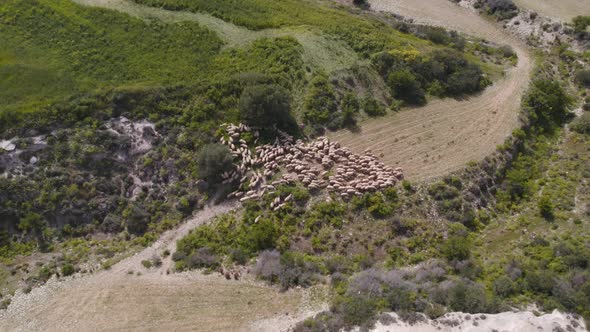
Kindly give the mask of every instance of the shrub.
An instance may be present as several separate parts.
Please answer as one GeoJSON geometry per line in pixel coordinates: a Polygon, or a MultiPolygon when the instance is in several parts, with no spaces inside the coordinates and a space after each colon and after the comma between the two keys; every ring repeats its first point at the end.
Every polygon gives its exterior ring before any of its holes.
{"type": "Polygon", "coordinates": [[[442,252],[445,257],[450,261],[456,260],[460,261],[468,259],[471,255],[471,249],[472,243],[466,228],[460,224],[452,224],[449,237],[444,244],[442,248],[442,252]]]}
{"type": "Polygon", "coordinates": [[[143,206],[138,203],[134,203],[122,212],[124,217],[127,221],[127,229],[131,234],[140,235],[144,234],[147,231],[150,220],[150,216],[143,206]]]}
{"type": "Polygon", "coordinates": [[[304,105],[303,118],[306,123],[311,124],[327,124],[336,114],[337,108],[336,99],[332,85],[328,80],[327,76],[320,74],[315,77],[311,80],[309,90],[304,105]]]}
{"type": "Polygon", "coordinates": [[[554,206],[549,195],[542,195],[538,203],[538,206],[540,214],[546,219],[550,220],[554,218],[554,206]]]}
{"type": "Polygon", "coordinates": [[[532,111],[530,116],[532,124],[548,130],[554,129],[564,123],[568,115],[568,108],[572,101],[571,97],[568,95],[559,82],[552,80],[540,78],[533,81],[528,93],[524,99],[524,104],[532,111]]]}
{"type": "Polygon", "coordinates": [[[351,92],[347,92],[343,97],[341,103],[342,115],[343,121],[343,125],[348,127],[356,125],[356,117],[359,112],[360,108],[360,104],[357,97],[351,92]]]}
{"type": "Polygon", "coordinates": [[[279,276],[281,272],[280,253],[275,250],[272,251],[268,250],[260,253],[257,259],[256,265],[254,269],[254,274],[257,276],[270,281],[277,281],[279,276]]]}
{"type": "Polygon", "coordinates": [[[390,72],[387,78],[387,85],[391,88],[393,97],[410,103],[420,105],[426,103],[425,93],[415,75],[407,69],[401,69],[390,72]]]}
{"type": "Polygon", "coordinates": [[[386,114],[386,110],[385,109],[378,101],[373,98],[369,96],[365,98],[364,98],[362,103],[362,107],[365,113],[370,116],[373,117],[382,116],[386,114]]]}
{"type": "Polygon", "coordinates": [[[582,134],[590,134],[590,114],[588,113],[584,113],[578,118],[574,120],[571,124],[570,128],[575,131],[582,134]]]}
{"type": "Polygon", "coordinates": [[[486,312],[487,308],[487,299],[484,288],[480,285],[465,280],[456,282],[455,285],[451,288],[449,296],[449,305],[454,311],[458,311],[472,313],[477,313],[486,312]]]}
{"type": "Polygon", "coordinates": [[[360,7],[364,7],[363,8],[368,6],[369,5],[367,1],[368,0],[353,0],[353,4],[356,6],[360,7]]]}
{"type": "Polygon", "coordinates": [[[61,271],[62,276],[68,276],[72,275],[75,271],[74,265],[67,263],[62,266],[61,271]]]}
{"type": "Polygon", "coordinates": [[[237,249],[231,249],[229,253],[231,260],[236,263],[241,265],[245,265],[248,261],[249,257],[248,253],[243,250],[239,248],[235,248],[237,249]]]}
{"type": "Polygon", "coordinates": [[[198,172],[200,177],[212,183],[219,183],[222,179],[222,174],[227,171],[231,170],[233,166],[233,158],[228,147],[220,144],[214,143],[212,144],[207,144],[202,148],[197,157],[198,172]]]}
{"type": "Polygon", "coordinates": [[[359,326],[364,324],[373,318],[377,311],[376,301],[365,296],[351,296],[349,297],[341,297],[336,300],[334,306],[334,310],[341,315],[348,326],[359,326]]]}
{"type": "Polygon", "coordinates": [[[513,293],[514,289],[514,284],[512,280],[512,279],[505,275],[503,275],[494,281],[493,286],[493,290],[495,294],[501,297],[507,297],[511,295],[513,293]]]}
{"type": "Polygon", "coordinates": [[[590,87],[590,69],[586,69],[584,70],[580,70],[576,72],[575,77],[575,81],[579,84],[586,87],[590,87]]]}
{"type": "Polygon", "coordinates": [[[504,57],[506,58],[510,58],[516,56],[516,54],[512,47],[508,45],[503,45],[499,47],[499,50],[504,57]]]}
{"type": "Polygon", "coordinates": [[[142,266],[143,266],[148,269],[152,267],[152,262],[149,260],[142,260],[141,262],[142,266]]]}
{"type": "Polygon", "coordinates": [[[483,7],[487,14],[496,16],[500,19],[509,19],[517,15],[518,11],[517,7],[512,0],[478,0],[475,4],[479,7],[483,7]]]}
{"type": "Polygon", "coordinates": [[[220,262],[219,258],[211,249],[207,247],[203,247],[196,250],[188,259],[187,266],[192,269],[199,268],[214,268],[219,266],[220,262]]]}
{"type": "Polygon", "coordinates": [[[285,131],[294,132],[297,127],[296,122],[290,112],[291,98],[288,91],[281,86],[264,84],[251,86],[245,88],[240,96],[239,103],[240,116],[246,122],[254,126],[262,128],[271,128],[274,126],[285,131]]]}
{"type": "Polygon", "coordinates": [[[590,26],[590,16],[575,16],[572,21],[574,25],[574,29],[576,33],[582,34],[586,32],[587,27],[590,26]]]}

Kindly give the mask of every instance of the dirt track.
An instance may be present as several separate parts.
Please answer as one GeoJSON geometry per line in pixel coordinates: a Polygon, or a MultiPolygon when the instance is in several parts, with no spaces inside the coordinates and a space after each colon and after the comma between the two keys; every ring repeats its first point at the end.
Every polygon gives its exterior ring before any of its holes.
{"type": "Polygon", "coordinates": [[[174,249],[175,242],[193,228],[208,221],[216,215],[227,212],[234,208],[235,203],[211,207],[207,207],[177,229],[165,233],[160,240],[141,252],[116,264],[109,270],[92,275],[63,281],[50,280],[47,285],[33,290],[30,294],[17,296],[7,311],[0,312],[0,331],[51,331],[146,330],[235,331],[272,330],[284,328],[295,318],[304,318],[313,307],[305,305],[307,292],[293,290],[282,294],[275,289],[249,279],[237,281],[227,280],[219,274],[206,275],[196,272],[173,274],[165,274],[171,259],[166,260],[161,268],[148,270],[141,266],[142,260],[151,258],[153,254],[161,254],[164,249],[174,249]],[[286,325],[273,321],[272,328],[264,321],[278,317],[286,317],[286,325]],[[141,275],[129,274],[128,271],[141,272],[141,275]]]}
{"type": "Polygon", "coordinates": [[[518,64],[502,79],[479,95],[462,100],[448,99],[431,101],[426,107],[405,110],[387,117],[367,121],[361,124],[360,132],[339,131],[330,136],[357,153],[369,148],[377,155],[383,154],[382,160],[390,165],[403,167],[408,178],[412,180],[426,180],[438,177],[461,168],[471,160],[480,160],[494,151],[517,126],[521,95],[527,87],[532,67],[531,57],[525,46],[519,41],[506,33],[498,26],[481,18],[475,13],[455,5],[447,0],[370,0],[372,10],[393,12],[415,19],[419,22],[449,28],[496,42],[510,44],[519,56],[518,64]]]}

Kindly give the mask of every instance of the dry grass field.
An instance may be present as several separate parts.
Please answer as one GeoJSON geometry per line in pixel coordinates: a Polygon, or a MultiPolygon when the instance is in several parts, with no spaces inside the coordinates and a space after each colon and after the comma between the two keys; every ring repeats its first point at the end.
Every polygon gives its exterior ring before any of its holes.
{"type": "Polygon", "coordinates": [[[509,43],[517,53],[519,58],[517,66],[509,71],[505,77],[479,95],[460,100],[452,99],[436,100],[423,107],[404,110],[386,117],[367,121],[362,123],[358,132],[342,131],[332,134],[331,138],[358,153],[368,148],[390,165],[403,167],[407,177],[412,180],[426,180],[438,177],[461,168],[469,161],[480,160],[494,151],[517,126],[521,97],[527,86],[530,76],[532,65],[531,58],[525,46],[493,24],[481,18],[476,14],[453,4],[446,0],[426,0],[422,1],[402,0],[372,0],[371,5],[374,10],[392,12],[414,18],[420,22],[449,28],[500,43],[509,43]]]}
{"type": "Polygon", "coordinates": [[[558,1],[552,0],[513,0],[518,6],[535,11],[545,16],[564,21],[569,21],[574,17],[580,15],[590,15],[590,0],[562,0],[558,1]]]}

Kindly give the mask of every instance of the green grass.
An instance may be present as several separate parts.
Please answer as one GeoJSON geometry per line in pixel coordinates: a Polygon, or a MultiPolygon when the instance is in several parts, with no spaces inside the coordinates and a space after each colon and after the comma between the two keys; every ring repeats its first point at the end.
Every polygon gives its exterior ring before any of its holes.
{"type": "Polygon", "coordinates": [[[390,49],[409,46],[423,48],[431,44],[411,35],[402,33],[378,20],[365,15],[356,10],[345,8],[334,8],[331,3],[325,2],[298,0],[284,0],[280,1],[266,0],[250,0],[240,1],[224,0],[220,1],[164,0],[134,0],[135,2],[151,6],[160,7],[171,10],[181,10],[194,12],[207,13],[224,20],[254,30],[303,26],[310,27],[329,35],[337,36],[346,42],[356,51],[367,55],[377,50],[390,49]]]}
{"type": "Polygon", "coordinates": [[[170,84],[180,81],[200,81],[212,57],[219,52],[222,42],[215,34],[191,22],[171,24],[150,23],[108,10],[82,7],[65,0],[49,1],[21,1],[10,0],[0,4],[0,42],[3,46],[3,51],[0,55],[0,71],[3,75],[0,96],[0,107],[22,109],[33,108],[37,105],[61,99],[65,96],[93,89],[145,82],[158,82],[170,84]]]}

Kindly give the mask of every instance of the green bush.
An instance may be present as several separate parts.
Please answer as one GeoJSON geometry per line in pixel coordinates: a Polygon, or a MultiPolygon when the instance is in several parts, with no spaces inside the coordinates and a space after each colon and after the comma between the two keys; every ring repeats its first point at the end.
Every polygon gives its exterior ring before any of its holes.
{"type": "Polygon", "coordinates": [[[75,271],[74,265],[67,263],[62,266],[61,271],[62,276],[68,276],[72,275],[75,271]]]}
{"type": "Polygon", "coordinates": [[[309,124],[314,124],[325,125],[335,117],[337,109],[336,97],[334,93],[333,88],[326,75],[320,74],[313,78],[310,83],[309,90],[305,99],[303,117],[304,121],[309,124]]]}
{"type": "Polygon", "coordinates": [[[356,126],[356,117],[360,110],[360,104],[357,97],[351,92],[346,92],[341,101],[341,105],[343,121],[343,125],[347,127],[356,126]]]}
{"type": "Polygon", "coordinates": [[[588,69],[583,69],[585,70],[580,70],[576,72],[575,77],[575,81],[579,84],[586,87],[590,87],[590,70],[588,69]]]}
{"type": "Polygon", "coordinates": [[[239,102],[240,115],[245,122],[262,129],[271,128],[274,126],[288,132],[294,132],[297,128],[296,122],[290,112],[290,107],[291,99],[287,90],[280,86],[276,85],[255,85],[246,87],[242,93],[239,102]]]}
{"type": "Polygon", "coordinates": [[[575,16],[572,21],[574,25],[574,29],[576,33],[581,34],[585,33],[588,26],[590,26],[590,16],[575,16]]]}
{"type": "Polygon", "coordinates": [[[554,206],[552,202],[552,198],[548,195],[542,195],[538,203],[538,206],[540,214],[546,219],[551,220],[554,218],[554,206]]]}
{"type": "Polygon", "coordinates": [[[387,85],[391,88],[394,98],[402,100],[412,104],[420,105],[426,103],[425,93],[415,75],[407,69],[391,71],[387,77],[387,85]]]}
{"type": "Polygon", "coordinates": [[[203,146],[197,157],[197,161],[199,176],[204,179],[213,184],[219,183],[222,179],[222,174],[227,171],[231,170],[233,166],[233,158],[228,147],[224,145],[214,143],[203,146]]]}
{"type": "Polygon", "coordinates": [[[474,313],[487,312],[488,302],[484,288],[480,285],[467,281],[459,281],[451,288],[449,296],[449,306],[455,311],[474,313]]]}
{"type": "Polygon", "coordinates": [[[570,128],[575,131],[582,134],[590,134],[590,113],[585,113],[580,116],[580,117],[576,119],[571,123],[570,128]]]}
{"type": "Polygon", "coordinates": [[[450,233],[446,241],[442,247],[442,252],[445,257],[450,261],[462,261],[468,259],[471,255],[472,245],[472,241],[467,230],[463,225],[459,224],[453,224],[449,232],[450,233]]]}
{"type": "Polygon", "coordinates": [[[382,116],[386,114],[386,109],[376,100],[370,96],[368,96],[362,100],[362,108],[365,113],[369,116],[373,117],[382,116]]]}
{"type": "Polygon", "coordinates": [[[571,97],[567,93],[559,82],[554,80],[540,78],[533,81],[529,90],[524,99],[524,105],[530,109],[530,117],[532,125],[541,127],[547,130],[552,130],[564,123],[568,116],[568,108],[572,101],[571,97]]]}

